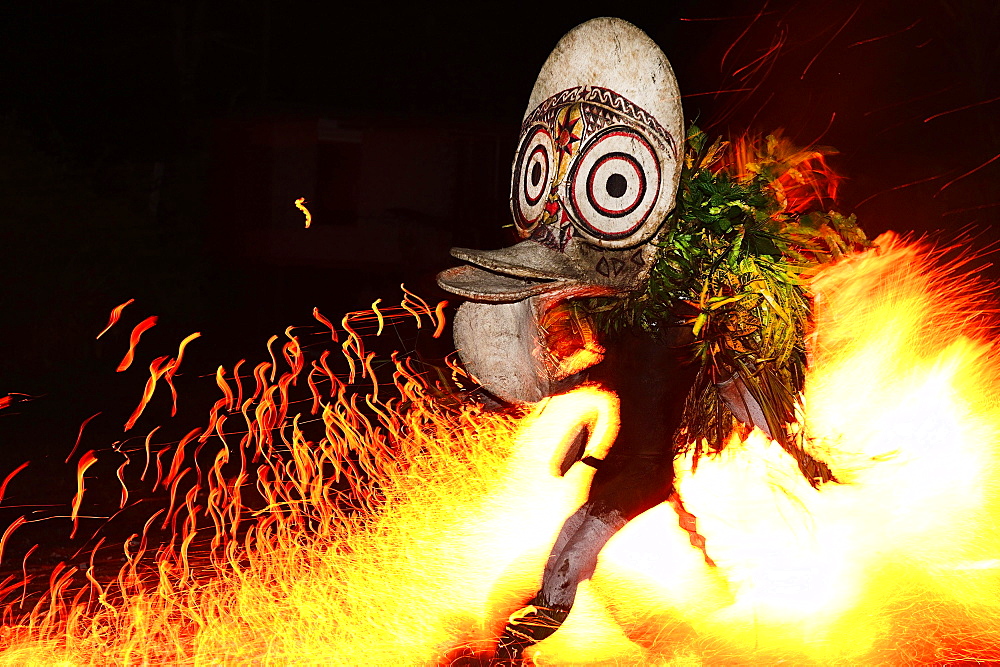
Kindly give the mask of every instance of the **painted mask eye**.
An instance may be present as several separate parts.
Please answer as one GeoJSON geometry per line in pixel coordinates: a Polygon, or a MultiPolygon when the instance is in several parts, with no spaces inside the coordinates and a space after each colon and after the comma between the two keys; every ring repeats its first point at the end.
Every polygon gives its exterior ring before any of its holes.
{"type": "Polygon", "coordinates": [[[527,232],[535,227],[543,211],[547,196],[554,167],[554,155],[553,144],[549,131],[540,126],[528,131],[517,156],[514,167],[511,202],[513,215],[519,230],[527,232]]]}
{"type": "Polygon", "coordinates": [[[584,232],[602,240],[624,239],[640,228],[646,220],[658,199],[661,177],[659,160],[650,142],[638,131],[625,127],[612,127],[598,134],[583,150],[576,160],[569,177],[568,192],[575,218],[584,232]]]}

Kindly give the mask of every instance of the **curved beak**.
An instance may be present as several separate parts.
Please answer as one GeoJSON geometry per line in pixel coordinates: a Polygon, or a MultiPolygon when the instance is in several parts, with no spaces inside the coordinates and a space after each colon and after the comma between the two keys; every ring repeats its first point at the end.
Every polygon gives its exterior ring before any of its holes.
{"type": "MultiPolygon", "coordinates": [[[[561,253],[533,240],[527,240],[510,247],[493,250],[452,248],[451,255],[469,264],[442,271],[437,277],[438,284],[446,290],[469,299],[486,302],[505,303],[542,295],[556,299],[613,294],[630,287],[634,271],[601,272],[601,251],[587,247],[573,239],[561,253]]],[[[636,259],[643,251],[637,249],[632,251],[636,259]]],[[[622,266],[626,266],[626,260],[614,259],[622,266]]],[[[643,264],[637,263],[631,269],[639,269],[643,264]]]]}
{"type": "Polygon", "coordinates": [[[577,285],[583,277],[566,255],[548,248],[534,241],[524,241],[510,247],[490,251],[454,247],[451,251],[452,256],[469,264],[442,271],[438,276],[438,283],[443,288],[466,298],[490,302],[512,302],[577,285]]]}

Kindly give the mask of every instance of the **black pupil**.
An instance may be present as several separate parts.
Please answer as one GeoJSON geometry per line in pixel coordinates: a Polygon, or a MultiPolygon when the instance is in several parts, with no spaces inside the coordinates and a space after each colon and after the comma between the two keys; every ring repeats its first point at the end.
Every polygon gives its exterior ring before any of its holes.
{"type": "Polygon", "coordinates": [[[541,174],[542,170],[541,165],[537,162],[535,162],[532,167],[530,175],[531,185],[534,187],[538,185],[541,178],[541,174]]]}
{"type": "Polygon", "coordinates": [[[627,187],[627,182],[625,177],[620,174],[616,173],[609,176],[606,183],[606,190],[609,195],[614,198],[620,198],[626,193],[627,187]]]}

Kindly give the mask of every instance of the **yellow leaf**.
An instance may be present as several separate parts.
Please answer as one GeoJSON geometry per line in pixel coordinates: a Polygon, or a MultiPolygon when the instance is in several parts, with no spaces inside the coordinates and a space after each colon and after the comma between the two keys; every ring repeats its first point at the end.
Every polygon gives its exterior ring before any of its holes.
{"type": "Polygon", "coordinates": [[[700,313],[697,317],[693,326],[693,334],[696,338],[702,329],[708,322],[708,313],[700,313]]]}
{"type": "Polygon", "coordinates": [[[719,308],[725,305],[736,302],[750,295],[750,293],[745,293],[726,298],[722,297],[713,297],[707,300],[707,310],[711,311],[719,308]]]}

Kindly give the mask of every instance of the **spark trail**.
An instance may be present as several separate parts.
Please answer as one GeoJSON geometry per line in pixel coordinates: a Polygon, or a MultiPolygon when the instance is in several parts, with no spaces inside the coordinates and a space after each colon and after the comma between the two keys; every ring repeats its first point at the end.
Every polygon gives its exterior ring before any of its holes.
{"type": "MultiPolygon", "coordinates": [[[[119,467],[133,508],[145,494],[148,520],[120,548],[126,562],[113,577],[61,564],[52,569],[45,595],[25,598],[19,580],[0,584],[6,599],[0,663],[116,663],[436,664],[484,655],[507,615],[532,593],[555,532],[585,495],[593,469],[577,463],[563,478],[553,474],[551,460],[576,422],[592,422],[594,438],[609,443],[617,426],[615,397],[590,386],[542,402],[528,413],[496,414],[460,402],[410,355],[374,355],[366,349],[378,328],[414,331],[423,319],[439,332],[444,311],[407,292],[401,304],[344,317],[345,340],[329,349],[332,326],[286,337],[252,373],[223,368],[205,378],[221,391],[208,422],[172,445],[144,441],[147,472],[119,467]],[[167,498],[161,507],[150,501],[151,486],[167,498]]],[[[670,661],[823,664],[992,660],[1000,634],[1000,604],[992,594],[1000,580],[1000,399],[1000,374],[989,288],[923,245],[883,235],[878,250],[849,258],[813,278],[819,313],[801,418],[814,454],[829,462],[841,483],[811,488],[785,451],[756,432],[714,457],[680,462],[679,485],[686,513],[695,516],[710,562],[678,524],[678,512],[665,504],[646,513],[614,537],[564,628],[534,649],[536,664],[662,664],[670,661]]],[[[90,452],[79,462],[75,517],[85,504],[83,478],[96,455],[90,452]]],[[[86,486],[119,483],[89,474],[86,486]]]]}

